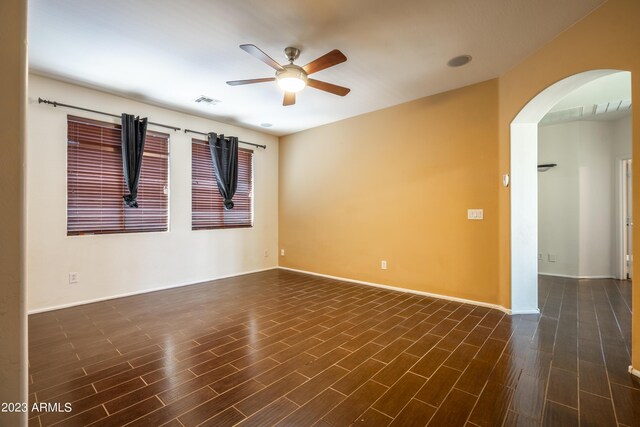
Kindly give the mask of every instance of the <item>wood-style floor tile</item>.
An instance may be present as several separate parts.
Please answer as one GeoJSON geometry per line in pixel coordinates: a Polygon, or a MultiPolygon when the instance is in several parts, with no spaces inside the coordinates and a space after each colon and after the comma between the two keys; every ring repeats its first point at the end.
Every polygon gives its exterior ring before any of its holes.
{"type": "Polygon", "coordinates": [[[248,427],[271,426],[275,425],[284,418],[300,407],[285,397],[283,397],[265,407],[240,423],[236,425],[239,427],[248,427]]]}
{"type": "Polygon", "coordinates": [[[129,425],[129,427],[140,427],[156,425],[162,425],[166,422],[174,419],[193,408],[214,398],[217,394],[208,387],[204,387],[170,404],[148,413],[138,419],[129,425]]]}
{"type": "Polygon", "coordinates": [[[592,363],[580,360],[579,363],[579,370],[578,374],[580,387],[580,390],[586,391],[590,393],[605,397],[609,396],[609,383],[605,366],[592,363]]]}
{"type": "Polygon", "coordinates": [[[616,426],[616,421],[612,401],[602,397],[581,391],[579,396],[580,402],[580,425],[585,426],[596,426],[601,427],[612,426],[616,426]]]}
{"type": "Polygon", "coordinates": [[[301,406],[313,398],[345,376],[349,371],[336,365],[333,365],[287,394],[287,398],[296,404],[301,406]]]}
{"type": "Polygon", "coordinates": [[[493,368],[493,366],[486,362],[477,359],[473,359],[463,373],[458,381],[454,386],[458,389],[474,395],[478,396],[482,390],[493,368]]]}
{"type": "Polygon", "coordinates": [[[179,417],[178,420],[186,427],[195,426],[219,414],[229,407],[264,388],[261,384],[253,380],[250,380],[192,409],[179,417]]]}
{"type": "Polygon", "coordinates": [[[431,377],[434,373],[450,355],[448,351],[435,347],[425,354],[411,369],[411,371],[417,374],[427,378],[431,377]]]}
{"type": "Polygon", "coordinates": [[[575,373],[556,368],[552,368],[547,389],[547,399],[574,408],[578,408],[578,379],[575,373]]]}
{"type": "Polygon", "coordinates": [[[319,420],[333,408],[346,398],[344,395],[330,388],[325,390],[321,393],[278,423],[277,426],[289,426],[293,427],[304,426],[310,426],[319,420]]]}
{"type": "Polygon", "coordinates": [[[368,381],[338,405],[330,411],[327,415],[323,416],[323,420],[336,427],[348,426],[355,422],[357,418],[367,410],[371,404],[377,400],[388,388],[373,381],[368,381]]]}
{"type": "Polygon", "coordinates": [[[490,381],[484,388],[469,418],[469,421],[479,426],[488,427],[500,425],[507,413],[513,396],[514,390],[499,383],[490,381]]]}
{"type": "Polygon", "coordinates": [[[552,426],[575,427],[580,426],[577,409],[572,408],[553,402],[547,402],[544,413],[543,426],[554,427],[552,426]]]}
{"type": "Polygon", "coordinates": [[[231,407],[224,410],[213,417],[207,420],[199,425],[201,427],[231,427],[236,425],[245,418],[240,412],[233,407],[231,407]]]}
{"type": "Polygon", "coordinates": [[[332,388],[346,395],[348,395],[360,387],[380,371],[385,365],[381,362],[374,359],[368,359],[357,367],[352,370],[332,386],[332,388]]]}
{"type": "Polygon", "coordinates": [[[117,425],[124,425],[138,418],[163,406],[162,402],[155,396],[131,406],[126,409],[111,415],[95,423],[89,424],[94,427],[107,427],[117,425]]]}
{"type": "Polygon", "coordinates": [[[408,373],[403,376],[385,392],[385,393],[373,406],[373,408],[391,417],[395,417],[425,383],[425,379],[408,371],[408,373]]]}
{"type": "Polygon", "coordinates": [[[449,394],[431,419],[428,425],[431,426],[449,426],[453,427],[460,426],[464,426],[469,415],[476,401],[476,397],[463,391],[454,388],[449,394]]]}
{"type": "Polygon", "coordinates": [[[616,384],[611,385],[614,406],[618,421],[623,424],[630,426],[640,425],[640,403],[640,390],[630,388],[616,384]]]}
{"type": "Polygon", "coordinates": [[[449,367],[460,370],[464,370],[469,364],[473,359],[479,348],[475,346],[462,343],[447,359],[443,364],[449,367]]]}
{"type": "Polygon", "coordinates": [[[372,408],[371,408],[357,418],[357,420],[351,426],[358,427],[383,427],[388,426],[392,421],[393,423],[393,418],[390,417],[372,408]]]}
{"type": "Polygon", "coordinates": [[[446,366],[441,366],[419,391],[416,396],[416,398],[435,407],[439,407],[460,377],[462,372],[446,366]]]}
{"type": "Polygon", "coordinates": [[[297,369],[298,372],[310,378],[313,377],[351,354],[348,351],[338,347],[322,356],[297,369]]]}
{"type": "MultiPolygon", "coordinates": [[[[70,417],[63,420],[58,423],[53,424],[49,424],[49,425],[62,426],[86,426],[91,424],[101,419],[104,419],[108,414],[102,406],[97,406],[86,411],[75,414],[70,417]]],[[[42,423],[43,426],[48,425],[47,424],[42,423]]]]}
{"type": "Polygon", "coordinates": [[[433,415],[436,411],[436,408],[413,398],[401,411],[390,425],[394,427],[425,427],[433,415]]]}
{"type": "Polygon", "coordinates": [[[542,411],[544,404],[545,384],[545,380],[534,377],[524,374],[522,374],[516,387],[516,390],[512,399],[511,409],[521,414],[533,419],[540,420],[542,416],[542,411]]]}
{"type": "Polygon", "coordinates": [[[299,386],[307,380],[306,377],[296,372],[294,372],[275,382],[236,404],[235,407],[244,415],[249,416],[268,405],[299,386]]]}
{"type": "Polygon", "coordinates": [[[374,380],[384,385],[389,387],[395,383],[399,378],[419,360],[418,357],[406,353],[402,353],[395,359],[388,364],[379,372],[373,377],[374,380]]]}
{"type": "Polygon", "coordinates": [[[191,426],[270,425],[334,427],[341,426],[414,426],[435,425],[475,427],[493,426],[640,425],[640,381],[629,374],[631,334],[631,283],[612,280],[580,280],[539,277],[540,314],[508,316],[498,310],[279,270],[263,272],[32,315],[29,319],[29,402],[72,403],[72,412],[29,413],[29,426],[117,425],[186,427],[191,426]]]}

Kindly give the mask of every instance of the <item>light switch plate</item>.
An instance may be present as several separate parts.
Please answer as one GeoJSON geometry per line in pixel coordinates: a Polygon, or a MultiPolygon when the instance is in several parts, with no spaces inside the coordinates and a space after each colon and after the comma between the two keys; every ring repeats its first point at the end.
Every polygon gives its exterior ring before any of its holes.
{"type": "Polygon", "coordinates": [[[468,219],[473,220],[483,220],[483,209],[468,209],[468,219]]]}

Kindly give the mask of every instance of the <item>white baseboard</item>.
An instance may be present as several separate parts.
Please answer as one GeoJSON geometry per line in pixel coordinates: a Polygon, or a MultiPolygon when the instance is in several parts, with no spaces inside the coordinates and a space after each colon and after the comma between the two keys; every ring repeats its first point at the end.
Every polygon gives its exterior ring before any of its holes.
{"type": "Polygon", "coordinates": [[[630,365],[628,371],[628,372],[637,377],[640,378],[640,370],[634,369],[632,365],[630,365]]]}
{"type": "MultiPolygon", "coordinates": [[[[444,295],[409,289],[369,282],[329,275],[313,272],[285,267],[280,266],[279,268],[285,270],[322,277],[342,281],[354,283],[397,291],[442,299],[480,306],[499,310],[507,314],[512,315],[511,310],[499,305],[482,302],[444,295]]],[[[520,315],[525,313],[516,313],[520,315]]]]}
{"type": "Polygon", "coordinates": [[[194,285],[227,278],[239,276],[271,270],[279,268],[276,266],[266,268],[231,274],[204,280],[198,282],[182,283],[175,284],[125,293],[76,302],[30,310],[28,312],[29,315],[34,314],[51,311],[99,302],[114,299],[131,296],[154,292],[174,288],[194,285]]]}
{"type": "Polygon", "coordinates": [[[515,315],[518,314],[539,314],[541,310],[537,309],[528,309],[526,310],[511,310],[511,314],[515,315]]]}
{"type": "Polygon", "coordinates": [[[545,276],[576,279],[616,279],[615,277],[611,275],[595,276],[583,276],[567,275],[552,273],[547,273],[539,272],[538,275],[545,276]]]}

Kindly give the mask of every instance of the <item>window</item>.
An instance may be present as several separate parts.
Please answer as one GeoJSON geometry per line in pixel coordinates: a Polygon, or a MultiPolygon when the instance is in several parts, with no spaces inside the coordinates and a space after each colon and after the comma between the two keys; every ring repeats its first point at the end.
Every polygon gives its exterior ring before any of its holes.
{"type": "Polygon", "coordinates": [[[147,130],[138,194],[139,208],[127,208],[122,198],[128,191],[124,181],[121,148],[121,126],[119,125],[72,116],[68,116],[67,185],[67,235],[120,233],[155,231],[168,231],[168,135],[147,130]]]}
{"type": "Polygon", "coordinates": [[[207,141],[192,139],[192,230],[223,228],[252,227],[253,223],[253,151],[241,148],[238,151],[238,179],[236,192],[233,198],[234,208],[228,211],[224,209],[223,200],[217,187],[209,145],[207,141]]]}

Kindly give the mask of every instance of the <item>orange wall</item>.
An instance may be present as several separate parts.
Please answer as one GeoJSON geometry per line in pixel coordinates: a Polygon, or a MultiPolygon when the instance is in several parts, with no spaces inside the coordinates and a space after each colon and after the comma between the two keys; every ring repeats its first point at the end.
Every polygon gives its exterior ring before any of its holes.
{"type": "Polygon", "coordinates": [[[280,266],[492,303],[498,303],[498,237],[497,118],[498,82],[493,80],[280,138],[279,229],[280,247],[285,249],[287,255],[280,258],[280,266]],[[484,221],[467,221],[467,208],[484,208],[484,221]],[[388,260],[388,270],[380,270],[381,259],[388,260]]]}
{"type": "MultiPolygon", "coordinates": [[[[545,88],[562,79],[581,72],[597,69],[612,69],[632,71],[632,100],[640,100],[640,0],[609,0],[607,3],[566,31],[505,74],[499,78],[499,173],[509,173],[510,140],[509,127],[512,120],[527,103],[545,88]]],[[[499,188],[499,247],[500,303],[506,306],[510,305],[509,211],[509,190],[499,188]]],[[[637,279],[634,283],[633,298],[633,366],[640,370],[640,287],[637,279]]],[[[633,198],[634,224],[640,224],[640,173],[636,170],[633,177],[634,194],[633,198]]],[[[640,114],[634,109],[632,121],[633,131],[633,153],[640,153],[640,114]]],[[[633,251],[640,254],[640,239],[635,238],[633,251]]],[[[639,271],[640,264],[636,260],[634,270],[639,271]]]]}

